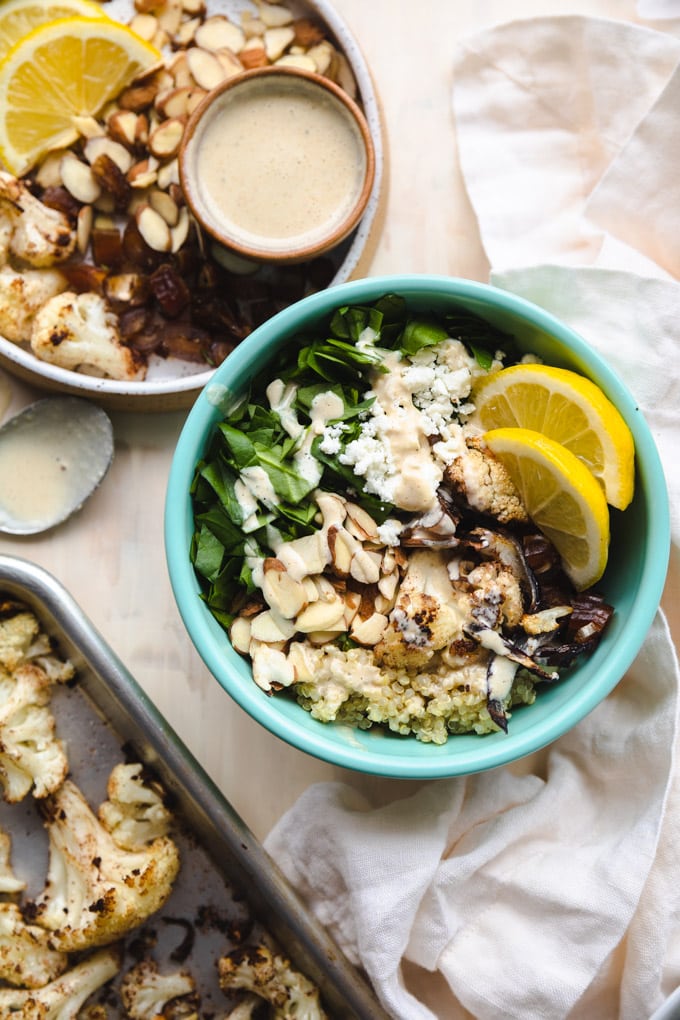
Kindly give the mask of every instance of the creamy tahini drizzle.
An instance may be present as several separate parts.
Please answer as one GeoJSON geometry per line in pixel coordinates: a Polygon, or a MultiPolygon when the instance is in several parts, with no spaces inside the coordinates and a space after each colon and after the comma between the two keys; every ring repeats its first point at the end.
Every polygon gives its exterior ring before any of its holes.
{"type": "Polygon", "coordinates": [[[410,511],[424,511],[433,505],[437,488],[442,476],[442,470],[433,459],[430,444],[424,430],[421,415],[413,403],[411,392],[404,380],[398,351],[387,355],[384,361],[386,372],[377,374],[372,388],[383,414],[379,419],[378,430],[381,440],[387,449],[396,471],[392,496],[392,502],[401,508],[410,511]]]}
{"type": "Polygon", "coordinates": [[[284,83],[266,88],[254,85],[226,93],[196,138],[196,177],[200,195],[213,217],[253,247],[281,248],[295,238],[296,242],[313,243],[329,224],[340,224],[351,211],[361,191],[367,161],[359,132],[345,109],[335,98],[294,88],[284,83]]]}

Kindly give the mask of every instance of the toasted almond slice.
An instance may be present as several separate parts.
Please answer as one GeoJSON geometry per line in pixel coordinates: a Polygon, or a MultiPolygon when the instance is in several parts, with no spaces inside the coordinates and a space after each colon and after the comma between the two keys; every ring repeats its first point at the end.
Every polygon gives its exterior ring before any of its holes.
{"type": "Polygon", "coordinates": [[[229,630],[229,637],[232,645],[236,651],[243,655],[247,655],[249,650],[251,638],[251,623],[249,619],[239,616],[233,621],[229,630]]]}
{"type": "Polygon", "coordinates": [[[173,38],[173,45],[176,47],[188,47],[194,41],[196,32],[202,23],[201,17],[194,17],[182,23],[173,38]]]}
{"type": "Polygon", "coordinates": [[[129,149],[133,149],[137,143],[137,135],[139,115],[133,111],[129,110],[116,110],[107,120],[107,129],[111,138],[119,144],[123,145],[129,149]]]}
{"type": "Polygon", "coordinates": [[[287,658],[293,669],[294,673],[294,682],[299,683],[309,683],[313,678],[313,666],[310,660],[306,646],[301,642],[295,641],[291,643],[288,651],[287,658]]]}
{"type": "Polygon", "coordinates": [[[307,49],[306,54],[314,62],[317,73],[324,75],[328,73],[333,57],[334,49],[331,43],[324,39],[323,41],[307,49]]]}
{"type": "Polygon", "coordinates": [[[101,193],[101,188],[94,175],[90,166],[82,161],[73,152],[69,151],[62,156],[60,170],[63,185],[71,195],[79,201],[85,203],[93,203],[98,199],[101,193]]]}
{"type": "Polygon", "coordinates": [[[187,64],[196,85],[209,91],[216,87],[227,78],[228,73],[215,54],[198,46],[195,46],[186,51],[187,64]]]}
{"type": "Polygon", "coordinates": [[[306,592],[302,584],[290,575],[281,561],[276,558],[266,558],[263,565],[263,573],[262,592],[269,606],[279,614],[286,619],[294,619],[307,604],[306,592]]]}
{"type": "Polygon", "coordinates": [[[265,50],[269,60],[273,62],[279,59],[294,39],[294,30],[288,26],[279,27],[267,28],[264,37],[265,50]]]}
{"type": "Polygon", "coordinates": [[[179,210],[178,221],[176,225],[171,228],[171,252],[177,253],[186,241],[189,234],[191,219],[188,209],[184,206],[179,210]]]}
{"type": "Polygon", "coordinates": [[[303,633],[309,633],[321,631],[344,631],[345,602],[336,595],[334,601],[326,601],[321,599],[302,610],[295,620],[295,628],[303,633]]]}
{"type": "Polygon", "coordinates": [[[171,229],[177,225],[179,217],[179,209],[176,203],[168,193],[157,188],[150,190],[148,197],[148,202],[154,210],[160,214],[171,229]]]}
{"type": "Polygon", "coordinates": [[[128,24],[133,32],[148,42],[153,40],[159,28],[159,23],[157,18],[152,13],[136,13],[128,24]]]}
{"type": "Polygon", "coordinates": [[[158,161],[153,157],[149,157],[134,164],[128,172],[127,177],[130,184],[133,189],[145,189],[150,187],[157,182],[158,174],[158,161]]]}
{"type": "Polygon", "coordinates": [[[357,582],[365,584],[373,584],[377,583],[380,577],[380,566],[382,557],[379,554],[361,549],[356,551],[352,558],[350,569],[350,574],[357,582]]]}
{"type": "Polygon", "coordinates": [[[93,209],[91,205],[83,205],[78,212],[76,227],[76,243],[78,251],[84,255],[89,245],[90,238],[93,225],[94,215],[93,209]]]}
{"type": "Polygon", "coordinates": [[[167,190],[173,184],[179,184],[179,171],[178,160],[175,158],[160,165],[158,169],[158,185],[161,190],[167,190]]]}
{"type": "Polygon", "coordinates": [[[105,128],[94,116],[76,116],[72,118],[72,123],[80,136],[86,139],[103,136],[106,134],[105,128]]]}
{"type": "Polygon", "coordinates": [[[228,49],[235,53],[239,51],[246,41],[245,33],[240,26],[232,22],[225,15],[216,15],[206,19],[196,30],[194,40],[197,45],[211,51],[223,49],[228,49]]]}
{"type": "Polygon", "coordinates": [[[172,238],[169,226],[160,214],[145,202],[135,210],[135,220],[140,234],[147,245],[155,251],[164,252],[170,251],[172,247],[172,238]]]}
{"type": "Polygon", "coordinates": [[[287,641],[295,634],[297,628],[295,623],[283,617],[272,609],[263,611],[251,619],[251,639],[274,644],[287,641]]]}
{"type": "Polygon", "coordinates": [[[148,141],[148,148],[152,155],[161,160],[171,159],[176,156],[180,146],[184,132],[184,121],[179,118],[170,118],[163,121],[151,131],[148,141]]]}
{"type": "Polygon", "coordinates": [[[346,507],[347,518],[345,522],[345,526],[352,535],[361,541],[379,542],[379,537],[378,526],[370,514],[357,504],[347,500],[346,507]]]}
{"type": "Polygon", "coordinates": [[[259,17],[268,28],[292,25],[294,18],[293,13],[285,6],[267,2],[259,4],[259,17]]]}
{"type": "Polygon", "coordinates": [[[130,152],[125,146],[109,137],[105,136],[90,138],[86,143],[83,151],[88,163],[93,164],[100,155],[105,154],[116,164],[123,174],[127,174],[133,164],[133,158],[130,152]]]}
{"type": "Polygon", "coordinates": [[[313,60],[304,54],[292,54],[288,53],[280,57],[274,62],[276,66],[288,66],[315,73],[316,71],[316,66],[313,60]]]}
{"type": "Polygon", "coordinates": [[[230,78],[241,73],[244,69],[244,66],[236,54],[229,49],[223,48],[214,52],[226,73],[226,78],[230,78]]]}
{"type": "Polygon", "coordinates": [[[379,612],[375,612],[364,620],[356,616],[350,628],[350,636],[358,643],[365,646],[374,646],[380,641],[389,622],[387,616],[379,612]]]}

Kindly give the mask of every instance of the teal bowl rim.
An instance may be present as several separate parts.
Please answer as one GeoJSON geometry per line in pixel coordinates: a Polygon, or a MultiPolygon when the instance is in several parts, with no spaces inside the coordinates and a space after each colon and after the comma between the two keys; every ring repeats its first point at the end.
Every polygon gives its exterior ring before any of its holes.
{"type": "Polygon", "coordinates": [[[168,476],[164,520],[165,551],[171,586],[183,624],[204,664],[232,699],[265,729],[292,746],[330,764],[364,773],[400,779],[430,779],[465,775],[506,765],[545,747],[573,728],[615,688],[638,654],[660,605],[670,554],[670,513],[664,472],[653,437],[632,394],[606,362],[575,331],[535,304],[494,286],[453,277],[422,274],[407,274],[370,277],[339,284],[307,297],[281,311],[261,325],[232,352],[201,391],[181,430],[168,476]],[[634,601],[622,637],[607,649],[593,678],[575,692],[555,716],[541,720],[526,730],[513,732],[476,737],[474,744],[463,749],[454,735],[443,745],[423,744],[412,737],[400,738],[405,754],[400,757],[361,745],[361,755],[352,743],[338,741],[334,724],[309,725],[309,714],[297,706],[300,716],[287,717],[277,707],[277,699],[266,696],[254,682],[245,683],[230,666],[230,659],[243,661],[231,647],[227,636],[199,598],[200,588],[188,555],[193,521],[189,489],[197,462],[221,414],[215,394],[238,393],[250,378],[252,362],[275,350],[279,337],[301,329],[301,325],[345,303],[374,300],[387,291],[413,298],[457,298],[488,305],[515,316],[546,333],[568,350],[570,359],[597,377],[601,386],[623,414],[634,436],[639,485],[644,493],[648,524],[638,588],[645,596],[634,601]]]}

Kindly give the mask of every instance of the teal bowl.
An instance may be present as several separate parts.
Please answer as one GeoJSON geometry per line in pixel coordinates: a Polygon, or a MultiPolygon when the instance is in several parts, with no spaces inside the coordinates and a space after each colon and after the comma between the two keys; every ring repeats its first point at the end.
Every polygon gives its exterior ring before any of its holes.
{"type": "Polygon", "coordinates": [[[475,773],[511,763],[551,743],[575,726],[613,690],[637,655],[658,609],[667,570],[670,545],[669,507],[663,470],[652,435],[631,393],[601,357],[578,334],[544,310],[508,292],[471,281],[425,274],[368,278],[341,284],[310,296],[285,309],[254,331],[222,364],[199,395],[182,430],[170,469],[165,512],[165,546],[170,579],[178,608],[190,638],[211,674],[231,697],[257,722],[288,744],[329,763],[369,774],[406,779],[440,778],[475,773]],[[612,554],[604,577],[598,586],[617,610],[596,652],[567,671],[559,683],[539,688],[535,704],[514,710],[507,733],[451,736],[445,745],[429,744],[376,729],[363,731],[342,725],[317,722],[288,696],[267,696],[253,681],[249,664],[231,646],[227,635],[204,605],[189,553],[194,526],[189,492],[195,470],[226,405],[245,391],[251,378],[265,371],[275,352],[293,336],[314,326],[341,304],[370,303],[389,292],[401,294],[414,311],[444,312],[453,304],[473,312],[515,336],[519,348],[539,355],[545,362],[578,371],[596,382],[622,413],[634,437],[636,452],[636,495],[626,512],[612,511],[612,554]]]}

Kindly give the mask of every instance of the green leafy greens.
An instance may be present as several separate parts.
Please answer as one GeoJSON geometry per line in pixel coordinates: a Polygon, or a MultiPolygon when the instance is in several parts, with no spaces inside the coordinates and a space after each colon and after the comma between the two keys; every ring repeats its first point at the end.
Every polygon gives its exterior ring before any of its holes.
{"type": "Polygon", "coordinates": [[[281,415],[270,407],[265,390],[276,377],[296,388],[289,410],[304,430],[310,422],[314,398],[330,391],[342,401],[342,445],[359,436],[363,418],[368,414],[373,400],[365,398],[373,371],[383,371],[385,351],[399,351],[410,356],[449,337],[461,340],[482,367],[489,368],[498,349],[511,350],[511,338],[468,310],[454,306],[446,315],[412,314],[402,296],[390,293],[369,306],[339,306],[314,335],[297,336],[282,348],[266,376],[255,379],[245,400],[218,425],[201,462],[197,465],[191,491],[195,528],[190,556],[202,587],[203,597],[218,621],[226,628],[233,618],[236,603],[256,591],[249,562],[273,554],[272,541],[287,541],[315,531],[317,508],[310,495],[317,489],[348,493],[380,523],[396,510],[363,490],[351,467],[340,462],[337,455],[322,451],[322,436],[315,437],[310,450],[320,476],[301,470],[295,457],[300,441],[285,429],[281,415]],[[238,497],[237,484],[242,472],[256,472],[259,478],[257,508],[250,512],[238,497]]]}

